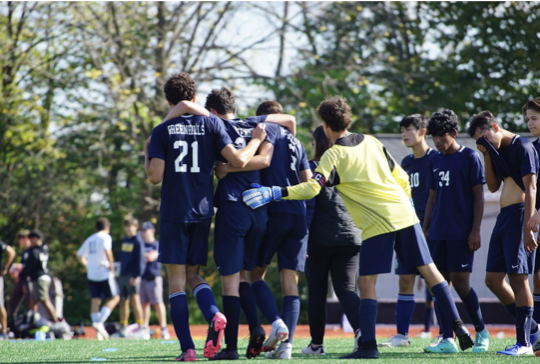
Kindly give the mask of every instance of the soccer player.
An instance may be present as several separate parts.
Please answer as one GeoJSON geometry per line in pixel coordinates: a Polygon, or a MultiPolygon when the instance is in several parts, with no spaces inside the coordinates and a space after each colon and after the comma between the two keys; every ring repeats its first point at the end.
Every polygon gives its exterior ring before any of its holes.
{"type": "MultiPolygon", "coordinates": [[[[279,359],[291,359],[292,341],[300,310],[300,301],[297,288],[298,280],[297,271],[303,271],[307,247],[307,229],[305,215],[305,203],[301,201],[289,201],[285,203],[268,207],[268,228],[258,252],[257,265],[249,273],[252,290],[259,308],[268,321],[272,324],[272,329],[266,342],[257,350],[273,351],[266,354],[266,358],[279,359]],[[278,253],[278,263],[280,271],[283,291],[283,307],[281,316],[278,312],[273,294],[264,280],[267,266],[276,252],[278,253]],[[276,345],[280,339],[284,340],[276,350],[276,345]]],[[[305,151],[301,143],[285,128],[269,124],[266,128],[272,155],[270,166],[261,170],[260,179],[263,184],[288,184],[292,185],[308,180],[311,174],[305,151]]],[[[257,116],[274,116],[284,114],[281,106],[277,101],[268,100],[259,105],[256,112],[257,116]]],[[[218,165],[217,170],[220,176],[224,173],[236,172],[226,165],[218,165]]],[[[241,288],[244,294],[250,294],[247,282],[241,282],[241,288]]],[[[242,188],[250,188],[249,183],[243,183],[242,188]]]]}
{"type": "Polygon", "coordinates": [[[144,249],[145,253],[146,267],[143,273],[140,288],[140,296],[144,319],[143,326],[149,328],[150,312],[150,305],[153,305],[156,312],[161,329],[161,338],[166,339],[170,339],[170,334],[167,327],[165,306],[163,300],[163,279],[161,273],[161,263],[158,262],[159,243],[155,238],[155,226],[149,221],[145,221],[141,227],[141,235],[144,241],[144,249]]]}
{"type": "Polygon", "coordinates": [[[112,250],[112,239],[110,235],[110,221],[106,218],[99,218],[96,223],[96,233],[88,237],[77,252],[77,257],[82,264],[86,267],[91,297],[91,315],[92,325],[97,331],[98,340],[104,339],[108,339],[109,335],[105,329],[104,324],[119,301],[118,286],[114,274],[114,260],[112,250]],[[102,299],[110,299],[100,308],[102,299]]]}
{"type": "Polygon", "coordinates": [[[447,283],[432,262],[426,242],[414,210],[410,202],[410,188],[407,174],[395,162],[380,142],[372,136],[348,132],[352,119],[352,113],[344,98],[337,96],[331,96],[321,103],[317,110],[322,119],[325,132],[334,145],[323,154],[317,171],[308,182],[289,187],[266,187],[249,190],[244,193],[244,202],[254,209],[272,201],[302,199],[310,199],[317,195],[325,185],[335,185],[340,193],[355,223],[362,231],[363,242],[360,249],[359,284],[361,298],[359,312],[362,343],[356,351],[341,358],[379,358],[375,335],[375,326],[377,311],[377,304],[375,286],[378,274],[391,272],[393,249],[407,269],[417,267],[443,308],[442,312],[452,324],[460,342],[461,349],[465,350],[473,346],[472,338],[459,317],[447,283]]]}
{"type": "Polygon", "coordinates": [[[263,124],[259,124],[252,132],[250,142],[243,148],[237,151],[225,130],[223,122],[205,109],[194,104],[197,88],[192,78],[187,73],[175,73],[167,80],[164,86],[165,97],[173,108],[163,123],[154,128],[152,135],[145,143],[145,169],[151,183],[156,184],[162,182],[160,216],[160,253],[157,261],[165,264],[168,272],[170,311],[175,330],[180,342],[182,353],[176,361],[196,361],[195,347],[189,329],[189,315],[185,288],[187,279],[191,280],[190,285],[195,289],[204,285],[196,294],[199,307],[210,324],[204,350],[204,357],[212,357],[219,351],[223,332],[228,321],[218,309],[210,287],[198,274],[200,266],[206,264],[208,253],[208,240],[213,212],[213,167],[220,154],[235,166],[242,167],[249,162],[266,136],[263,124]]]}
{"type": "Polygon", "coordinates": [[[497,354],[514,356],[523,355],[534,355],[533,348],[540,336],[537,323],[532,319],[533,301],[529,285],[528,274],[532,273],[537,243],[533,232],[527,225],[534,213],[536,194],[536,178],[539,166],[538,156],[532,143],[525,138],[503,129],[499,120],[490,111],[482,111],[471,118],[467,133],[477,141],[477,148],[484,155],[487,186],[492,193],[498,191],[503,183],[500,200],[501,210],[497,218],[490,242],[486,267],[486,285],[516,319],[516,329],[517,343],[497,354]],[[508,277],[509,285],[504,279],[508,277]]]}
{"type": "Polygon", "coordinates": [[[56,311],[49,298],[49,289],[51,282],[51,277],[47,274],[48,270],[47,265],[49,257],[49,247],[43,243],[43,234],[38,230],[32,230],[28,236],[30,240],[31,245],[28,258],[22,271],[19,276],[20,279],[26,279],[28,276],[32,282],[32,287],[30,297],[30,306],[29,310],[36,312],[38,301],[43,304],[50,317],[50,321],[57,322],[56,311]]]}
{"type": "MultiPolygon", "coordinates": [[[[527,102],[522,108],[522,112],[529,129],[532,134],[538,137],[540,136],[540,97],[539,97],[527,102]]],[[[533,278],[533,295],[534,305],[533,318],[537,323],[540,319],[540,258],[535,259],[535,264],[533,278]]],[[[529,228],[534,232],[538,232],[538,224],[540,224],[540,194],[539,181],[537,177],[536,196],[536,202],[535,204],[536,212],[528,223],[529,228]]],[[[540,156],[540,139],[536,139],[533,143],[536,151],[540,156]]],[[[540,347],[533,347],[534,351],[540,350],[540,347]]]]}
{"type": "Polygon", "coordinates": [[[4,305],[4,277],[7,273],[14,259],[16,254],[13,248],[4,242],[0,240],[0,323],[2,326],[0,334],[0,340],[5,340],[9,339],[7,332],[7,314],[4,305]],[[2,265],[2,261],[4,252],[6,256],[5,261],[2,265]]]}
{"type": "MultiPolygon", "coordinates": [[[[140,280],[145,268],[144,247],[144,242],[138,231],[139,223],[137,219],[133,217],[126,217],[124,220],[124,230],[126,234],[121,241],[120,258],[120,273],[119,280],[120,302],[120,323],[123,329],[127,327],[130,314],[130,302],[133,309],[136,322],[139,326],[135,334],[144,338],[149,338],[149,331],[143,327],[143,319],[142,308],[140,298],[140,280]]],[[[125,336],[125,332],[120,329],[119,336],[125,336]]]]}
{"type": "MultiPolygon", "coordinates": [[[[458,144],[455,140],[459,125],[457,117],[453,111],[446,109],[431,115],[426,132],[431,136],[439,154],[432,155],[429,159],[429,170],[427,182],[429,190],[429,197],[426,208],[423,229],[429,244],[433,260],[438,269],[449,282],[451,280],[467,311],[475,327],[476,333],[473,352],[486,352],[489,346],[489,333],[485,327],[477,296],[469,282],[473,264],[474,252],[480,248],[480,227],[483,214],[484,203],[483,186],[485,182],[484,171],[479,155],[474,150],[458,144]]],[[[441,321],[442,339],[437,345],[424,348],[425,352],[440,353],[457,353],[458,349],[454,341],[451,325],[442,314],[441,321]]]]}
{"type": "MultiPolygon", "coordinates": [[[[420,219],[420,224],[423,224],[426,206],[429,195],[429,190],[427,187],[427,180],[429,168],[428,161],[431,155],[437,153],[428,147],[426,140],[426,130],[428,121],[426,117],[420,114],[414,114],[405,117],[400,123],[401,134],[403,142],[407,147],[412,149],[413,153],[402,160],[401,166],[409,176],[409,181],[411,188],[411,192],[417,217],[420,219]]],[[[399,292],[396,307],[396,318],[397,334],[387,341],[380,344],[381,347],[399,347],[410,346],[410,340],[408,334],[409,328],[415,305],[414,296],[414,286],[417,270],[413,269],[412,275],[399,261],[397,257],[395,271],[399,276],[399,292]]],[[[426,295],[430,295],[428,291],[426,295]]]]}
{"type": "Polygon", "coordinates": [[[29,255],[29,250],[31,246],[30,240],[28,237],[30,230],[22,230],[16,235],[18,245],[23,249],[20,255],[20,263],[13,263],[9,274],[14,278],[16,283],[11,295],[9,303],[8,312],[9,321],[13,320],[24,298],[27,307],[29,308],[29,304],[28,283],[27,279],[20,279],[19,275],[23,268],[29,255]]]}

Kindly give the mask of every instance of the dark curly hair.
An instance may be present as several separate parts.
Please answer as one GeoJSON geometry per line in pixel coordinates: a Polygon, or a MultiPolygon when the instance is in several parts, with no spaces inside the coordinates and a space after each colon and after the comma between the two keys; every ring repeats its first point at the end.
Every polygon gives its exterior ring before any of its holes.
{"type": "Polygon", "coordinates": [[[482,111],[473,115],[470,120],[467,132],[469,136],[474,137],[477,129],[484,130],[494,129],[493,128],[492,124],[495,123],[499,126],[501,126],[500,121],[489,111],[482,111]]]}
{"type": "Polygon", "coordinates": [[[406,128],[412,125],[418,130],[425,128],[427,128],[428,122],[428,118],[421,114],[413,114],[411,115],[405,116],[400,123],[400,127],[406,128]]]}
{"type": "Polygon", "coordinates": [[[208,94],[206,99],[205,108],[210,111],[211,108],[215,110],[218,114],[223,115],[230,113],[235,113],[236,109],[235,101],[235,97],[233,93],[228,89],[224,87],[218,89],[214,89],[208,94]]]}
{"type": "Polygon", "coordinates": [[[437,136],[441,136],[447,134],[452,134],[458,131],[459,127],[457,116],[452,110],[444,109],[439,112],[434,113],[430,116],[427,128],[427,135],[437,136]]]}
{"type": "Polygon", "coordinates": [[[175,105],[182,101],[191,101],[196,95],[197,91],[197,87],[195,81],[186,73],[183,72],[179,73],[175,73],[169,77],[165,83],[164,88],[164,93],[166,98],[171,104],[175,105]]]}
{"type": "Polygon", "coordinates": [[[522,107],[522,111],[525,121],[527,121],[526,112],[530,109],[540,113],[540,97],[538,97],[531,100],[530,100],[522,107]]]}
{"type": "Polygon", "coordinates": [[[283,110],[282,106],[279,102],[272,100],[267,100],[259,104],[256,111],[256,116],[268,115],[273,114],[283,114],[283,110]]]}
{"type": "Polygon", "coordinates": [[[346,130],[349,128],[352,122],[352,114],[350,106],[347,103],[346,99],[340,96],[329,96],[318,106],[317,111],[322,120],[335,132],[346,130]]]}

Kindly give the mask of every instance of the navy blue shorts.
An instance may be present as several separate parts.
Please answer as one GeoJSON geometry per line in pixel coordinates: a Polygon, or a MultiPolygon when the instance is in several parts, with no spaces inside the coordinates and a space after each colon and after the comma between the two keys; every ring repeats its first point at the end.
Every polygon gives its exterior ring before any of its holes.
{"type": "Polygon", "coordinates": [[[112,273],[107,280],[101,281],[89,281],[90,294],[92,298],[98,298],[103,299],[115,296],[119,294],[119,291],[117,282],[112,273]]]}
{"type": "Polygon", "coordinates": [[[207,218],[199,222],[187,223],[178,222],[160,221],[160,228],[159,251],[158,261],[165,264],[193,265],[206,265],[208,254],[208,241],[211,223],[211,218],[207,218]]]}
{"type": "Polygon", "coordinates": [[[303,272],[305,268],[305,264],[307,251],[308,229],[305,215],[280,213],[271,213],[269,216],[268,229],[260,249],[258,266],[263,267],[270,263],[276,251],[278,255],[278,269],[288,269],[303,272]]]}
{"type": "MultiPolygon", "coordinates": [[[[419,271],[415,268],[411,269],[410,273],[400,260],[398,256],[396,254],[395,261],[395,265],[394,270],[396,275],[403,275],[414,274],[419,275],[419,271]]],[[[423,224],[423,219],[420,219],[420,225],[422,228],[423,224]]]]}
{"type": "Polygon", "coordinates": [[[231,275],[239,272],[244,269],[249,271],[256,267],[259,247],[266,231],[268,217],[266,208],[251,209],[242,202],[234,202],[230,201],[221,204],[216,215],[215,224],[214,257],[218,270],[221,276],[231,275]]]}
{"type": "Polygon", "coordinates": [[[474,256],[474,252],[470,252],[468,240],[430,240],[428,243],[433,261],[440,272],[472,272],[474,256]]]}
{"type": "Polygon", "coordinates": [[[414,274],[416,267],[425,265],[433,262],[420,224],[415,225],[393,232],[376,236],[363,241],[360,250],[359,276],[363,276],[387,273],[391,273],[393,252],[395,250],[397,256],[403,264],[408,274],[414,274]]]}
{"type": "Polygon", "coordinates": [[[523,244],[522,235],[523,223],[524,203],[507,206],[502,208],[497,218],[496,223],[491,238],[489,246],[486,268],[486,272],[504,272],[508,274],[532,274],[534,268],[535,252],[531,253],[526,252],[523,244]]]}

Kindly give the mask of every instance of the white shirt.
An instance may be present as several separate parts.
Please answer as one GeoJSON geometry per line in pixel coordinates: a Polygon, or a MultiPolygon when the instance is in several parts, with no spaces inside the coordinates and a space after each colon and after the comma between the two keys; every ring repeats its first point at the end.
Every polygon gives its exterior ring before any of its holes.
{"type": "Polygon", "coordinates": [[[112,273],[109,268],[110,264],[106,251],[107,250],[112,250],[112,238],[108,233],[102,232],[98,232],[86,239],[86,240],[77,252],[77,256],[86,258],[88,262],[87,267],[87,276],[89,281],[102,281],[107,280],[112,273]]]}

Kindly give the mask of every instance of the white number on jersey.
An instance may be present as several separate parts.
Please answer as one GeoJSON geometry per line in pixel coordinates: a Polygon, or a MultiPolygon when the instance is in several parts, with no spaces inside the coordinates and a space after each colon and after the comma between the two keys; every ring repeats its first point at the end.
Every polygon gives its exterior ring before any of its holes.
{"type": "Polygon", "coordinates": [[[47,271],[48,255],[49,254],[41,253],[40,252],[39,257],[40,261],[42,262],[42,266],[45,271],[47,271]]]}
{"type": "Polygon", "coordinates": [[[415,188],[420,186],[419,180],[420,180],[419,172],[414,173],[410,174],[410,183],[412,188],[415,188]]]}
{"type": "Polygon", "coordinates": [[[438,173],[441,179],[441,181],[439,181],[439,186],[449,186],[450,181],[450,177],[449,172],[451,171],[445,171],[447,172],[442,171],[438,173]]]}
{"type": "MultiPolygon", "coordinates": [[[[183,173],[187,171],[187,165],[182,163],[183,159],[187,155],[189,150],[188,143],[185,141],[175,141],[173,148],[176,149],[181,149],[180,154],[175,161],[175,171],[183,173]]],[[[199,142],[195,141],[191,143],[192,151],[192,166],[190,169],[190,173],[199,173],[200,169],[198,165],[198,143],[199,142]]]]}
{"type": "Polygon", "coordinates": [[[92,240],[90,241],[89,242],[89,254],[95,254],[97,252],[96,245],[96,241],[92,240]]]}

